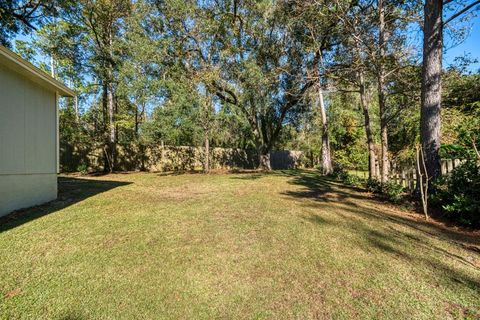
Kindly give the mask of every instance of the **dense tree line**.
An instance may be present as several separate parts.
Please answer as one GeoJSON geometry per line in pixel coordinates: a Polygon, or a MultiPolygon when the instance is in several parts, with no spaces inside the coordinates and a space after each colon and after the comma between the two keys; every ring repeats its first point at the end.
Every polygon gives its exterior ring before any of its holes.
{"type": "Polygon", "coordinates": [[[473,115],[478,111],[478,74],[470,74],[460,67],[444,70],[442,66],[443,35],[446,26],[455,32],[455,22],[475,12],[480,1],[429,0],[322,0],[313,2],[296,0],[185,0],[85,0],[23,1],[0,1],[0,41],[31,61],[40,55],[50,59],[36,62],[74,88],[78,94],[75,100],[64,102],[61,121],[63,140],[69,143],[97,144],[104,150],[106,170],[115,170],[118,144],[166,144],[203,146],[207,149],[204,170],[208,171],[208,149],[212,146],[236,147],[257,150],[259,168],[270,170],[269,152],[276,148],[292,148],[304,150],[314,165],[319,164],[325,174],[331,174],[335,165],[368,170],[370,178],[387,184],[390,174],[390,160],[413,162],[415,145],[421,143],[428,184],[440,176],[440,156],[461,150],[474,155],[480,139],[473,115]],[[423,41],[412,41],[412,30],[423,30],[423,41]],[[14,36],[31,32],[31,41],[20,41],[14,36]],[[441,118],[450,119],[442,129],[441,118]],[[441,115],[442,97],[445,111],[441,115]],[[443,132],[444,147],[440,139],[443,132]]]}

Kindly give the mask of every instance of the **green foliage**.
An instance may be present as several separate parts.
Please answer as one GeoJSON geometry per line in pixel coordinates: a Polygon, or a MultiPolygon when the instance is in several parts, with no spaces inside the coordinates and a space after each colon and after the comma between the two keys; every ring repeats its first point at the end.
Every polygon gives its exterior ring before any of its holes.
{"type": "MultiPolygon", "coordinates": [[[[74,108],[73,102],[62,102],[60,117],[61,141],[87,149],[108,147],[110,138],[118,147],[136,143],[202,146],[207,138],[211,146],[234,147],[267,151],[273,149],[293,149],[305,151],[310,166],[320,163],[323,130],[318,101],[318,85],[323,86],[332,160],[346,169],[367,170],[368,157],[365,134],[365,119],[360,107],[357,72],[363,71],[374,142],[377,155],[380,148],[377,78],[378,67],[383,66],[387,74],[387,110],[389,151],[399,164],[412,164],[413,146],[418,138],[420,78],[421,67],[410,60],[404,49],[407,25],[404,18],[416,13],[419,3],[386,1],[388,43],[385,47],[385,59],[378,59],[378,13],[373,3],[342,0],[333,2],[273,1],[205,1],[151,0],[51,1],[40,1],[33,15],[23,15],[38,28],[31,41],[17,40],[15,50],[47,71],[51,61],[58,79],[73,87],[78,94],[78,108],[74,108]],[[353,52],[352,32],[360,39],[359,53],[353,52]]],[[[442,138],[445,145],[442,149],[443,155],[451,157],[472,157],[474,143],[480,148],[479,74],[466,74],[465,69],[458,68],[445,71],[442,138]]],[[[0,4],[0,37],[3,42],[28,30],[12,13],[28,13],[31,8],[22,6],[23,1],[8,1],[0,4]]],[[[347,183],[358,184],[352,180],[347,176],[342,177],[347,183]]]]}
{"type": "Polygon", "coordinates": [[[159,144],[162,142],[168,145],[187,146],[192,146],[201,144],[202,135],[202,130],[199,124],[196,120],[198,116],[198,109],[193,105],[187,103],[180,105],[175,105],[167,104],[162,107],[157,107],[154,111],[151,120],[143,124],[141,128],[143,136],[148,143],[159,144]]]}
{"type": "Polygon", "coordinates": [[[380,195],[387,200],[394,203],[400,203],[403,198],[404,189],[402,185],[398,184],[393,181],[389,181],[382,183],[376,179],[368,179],[365,185],[367,190],[372,193],[380,195]]]}
{"type": "Polygon", "coordinates": [[[62,0],[23,1],[25,0],[0,0],[0,44],[9,47],[11,38],[13,38],[17,34],[25,34],[32,31],[46,20],[50,14],[54,13],[55,6],[54,5],[57,1],[61,4],[62,0]]]}
{"type": "Polygon", "coordinates": [[[348,174],[348,173],[342,177],[342,181],[347,185],[356,187],[360,187],[364,186],[364,180],[358,176],[356,175],[348,174]]]}
{"type": "Polygon", "coordinates": [[[341,181],[345,184],[350,186],[359,187],[364,187],[368,191],[375,194],[379,195],[389,201],[393,203],[400,203],[403,198],[404,189],[403,186],[398,184],[393,181],[389,181],[382,184],[379,180],[375,179],[363,179],[357,175],[350,174],[340,166],[336,166],[332,175],[332,177],[341,181]]]}
{"type": "Polygon", "coordinates": [[[344,184],[355,187],[364,187],[365,183],[364,179],[361,178],[357,175],[351,174],[346,170],[344,168],[341,164],[336,163],[333,168],[333,172],[331,175],[332,178],[342,181],[344,184]]]}
{"type": "Polygon", "coordinates": [[[446,72],[444,77],[445,87],[442,96],[443,101],[442,102],[444,107],[449,108],[460,108],[466,111],[476,107],[480,101],[480,74],[477,73],[473,74],[466,73],[466,66],[461,67],[451,68],[446,72]]]}
{"type": "Polygon", "coordinates": [[[441,112],[443,113],[442,132],[442,141],[444,144],[441,149],[441,153],[444,158],[452,158],[471,159],[477,157],[474,145],[480,150],[480,73],[474,74],[467,74],[461,73],[457,70],[449,70],[446,74],[446,89],[444,94],[445,98],[445,109],[441,112]]]}
{"type": "Polygon", "coordinates": [[[403,197],[402,197],[404,192],[404,188],[402,185],[398,184],[393,181],[388,181],[382,185],[382,193],[386,198],[389,201],[395,203],[400,203],[403,197]]]}
{"type": "Polygon", "coordinates": [[[338,163],[334,163],[333,167],[333,171],[331,175],[330,176],[335,179],[341,179],[347,172],[343,166],[343,165],[338,163]]]}
{"type": "Polygon", "coordinates": [[[439,208],[451,219],[466,225],[480,227],[480,167],[476,161],[468,161],[454,169],[450,175],[436,182],[435,187],[435,192],[431,196],[431,204],[439,208]]]}
{"type": "Polygon", "coordinates": [[[86,174],[88,173],[88,165],[84,163],[83,163],[79,165],[76,170],[78,172],[85,175],[86,174]]]}
{"type": "Polygon", "coordinates": [[[381,194],[382,192],[382,185],[380,181],[376,179],[369,178],[366,182],[366,187],[367,191],[377,194],[381,194]]]}
{"type": "Polygon", "coordinates": [[[29,61],[34,61],[34,57],[36,53],[34,48],[27,43],[26,41],[16,39],[15,44],[15,52],[20,55],[23,59],[25,59],[29,61]]]}
{"type": "Polygon", "coordinates": [[[364,129],[362,126],[362,118],[358,111],[358,102],[356,96],[349,94],[343,95],[329,96],[330,102],[328,113],[330,124],[329,128],[330,132],[330,142],[333,153],[333,158],[336,163],[346,169],[366,170],[368,165],[368,157],[365,146],[366,142],[364,129]]]}

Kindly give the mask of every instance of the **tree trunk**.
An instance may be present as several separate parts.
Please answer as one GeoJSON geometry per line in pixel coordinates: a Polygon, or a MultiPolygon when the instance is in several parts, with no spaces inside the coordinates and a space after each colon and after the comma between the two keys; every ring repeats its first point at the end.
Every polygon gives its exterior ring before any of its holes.
{"type": "Polygon", "coordinates": [[[389,153],[388,149],[388,131],[385,117],[384,113],[381,113],[380,118],[381,116],[380,122],[381,120],[381,155],[381,182],[384,183],[388,181],[389,180],[390,170],[390,162],[388,154],[389,153]]]}
{"type": "Polygon", "coordinates": [[[74,106],[75,118],[76,124],[79,124],[80,121],[79,116],[78,99],[78,96],[76,95],[75,94],[74,101],[74,106]]]}
{"type": "Polygon", "coordinates": [[[114,68],[113,59],[113,41],[112,30],[113,29],[109,28],[108,33],[108,43],[109,61],[107,64],[106,78],[107,82],[107,106],[108,118],[107,147],[109,160],[109,172],[113,172],[116,162],[116,149],[117,133],[115,121],[116,109],[116,103],[114,95],[113,72],[114,68]]]}
{"type": "Polygon", "coordinates": [[[116,158],[116,137],[115,114],[115,104],[113,92],[113,85],[109,83],[107,92],[108,108],[108,148],[109,164],[110,162],[109,168],[109,172],[112,172],[114,169],[116,158]]]}
{"type": "Polygon", "coordinates": [[[381,182],[384,183],[388,181],[390,170],[390,166],[388,154],[388,134],[386,110],[385,81],[384,59],[385,55],[385,45],[386,41],[385,28],[384,13],[383,0],[378,0],[379,26],[379,42],[378,73],[377,77],[378,87],[378,95],[380,119],[381,145],[381,182]]]}
{"type": "Polygon", "coordinates": [[[50,58],[50,65],[51,77],[56,79],[56,73],[55,62],[55,58],[53,53],[51,53],[50,58]]]}
{"type": "Polygon", "coordinates": [[[208,173],[210,171],[209,160],[210,147],[209,144],[209,135],[208,130],[205,130],[205,154],[204,165],[204,169],[205,173],[208,173]]]}
{"type": "Polygon", "coordinates": [[[103,120],[102,127],[101,129],[104,142],[104,151],[103,153],[104,157],[103,161],[104,165],[104,172],[109,172],[110,170],[110,162],[108,148],[108,140],[107,135],[108,127],[108,85],[104,82],[102,85],[102,112],[103,120]]]}
{"type": "Polygon", "coordinates": [[[209,157],[210,153],[209,138],[210,120],[211,102],[211,98],[208,92],[207,91],[205,95],[204,108],[204,117],[203,121],[204,137],[204,145],[205,149],[204,160],[204,172],[207,173],[210,171],[209,157]]]}
{"type": "Polygon", "coordinates": [[[441,91],[442,85],[441,81],[442,63],[443,33],[443,23],[442,18],[443,4],[443,0],[426,0],[424,8],[424,34],[423,57],[421,101],[420,135],[425,164],[429,179],[435,180],[441,175],[440,148],[440,135],[441,121],[440,117],[441,105],[441,91]]]}
{"type": "Polygon", "coordinates": [[[271,166],[270,157],[270,153],[268,149],[265,145],[260,145],[257,149],[259,160],[258,169],[262,170],[263,171],[270,171],[272,170],[271,166]]]}
{"type": "Polygon", "coordinates": [[[321,114],[322,126],[322,173],[325,175],[332,174],[333,170],[331,159],[330,145],[329,140],[328,129],[328,125],[325,106],[324,101],[323,91],[320,84],[319,85],[318,94],[321,114]]]}
{"type": "Polygon", "coordinates": [[[361,105],[364,116],[364,123],[367,141],[368,151],[369,156],[368,160],[369,164],[369,179],[377,179],[376,159],[373,136],[371,126],[371,122],[370,118],[368,101],[363,71],[359,71],[358,74],[360,85],[360,95],[361,105]]]}
{"type": "Polygon", "coordinates": [[[134,128],[135,132],[135,137],[138,137],[139,131],[139,117],[138,106],[135,106],[135,130],[134,128]]]}

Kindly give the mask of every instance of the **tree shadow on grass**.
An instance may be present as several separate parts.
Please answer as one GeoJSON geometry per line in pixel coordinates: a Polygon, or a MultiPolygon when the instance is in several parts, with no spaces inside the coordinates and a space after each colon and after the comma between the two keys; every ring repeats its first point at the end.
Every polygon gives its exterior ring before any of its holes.
{"type": "Polygon", "coordinates": [[[480,295],[480,279],[473,274],[480,269],[480,256],[477,250],[480,245],[480,239],[477,235],[446,228],[433,223],[415,219],[394,210],[385,204],[359,192],[358,189],[348,187],[310,172],[288,173],[293,178],[288,181],[294,185],[302,186],[301,190],[288,190],[282,194],[295,199],[309,199],[303,205],[320,209],[316,213],[303,216],[305,220],[323,227],[328,225],[338,227],[348,233],[358,234],[360,240],[365,242],[363,249],[368,250],[378,250],[383,253],[432,270],[440,282],[446,279],[452,283],[459,283],[470,288],[480,295]],[[442,240],[467,251],[463,256],[460,250],[454,250],[440,245],[432,240],[442,240]],[[454,261],[461,264],[462,268],[454,267],[446,261],[454,261]]]}
{"type": "Polygon", "coordinates": [[[28,222],[52,213],[96,195],[118,187],[130,184],[132,182],[126,182],[99,180],[65,177],[58,177],[58,197],[56,200],[34,207],[18,210],[4,217],[0,218],[0,233],[16,227],[28,222]]]}
{"type": "Polygon", "coordinates": [[[83,316],[84,315],[79,312],[72,312],[74,313],[67,314],[63,316],[60,317],[59,320],[78,320],[87,319],[87,317],[83,316]]]}
{"type": "Polygon", "coordinates": [[[265,177],[265,175],[260,173],[256,173],[258,174],[246,174],[238,176],[231,177],[231,179],[240,180],[257,180],[261,178],[265,177]]]}
{"type": "Polygon", "coordinates": [[[202,170],[176,170],[174,171],[170,171],[160,172],[156,174],[159,176],[172,176],[189,175],[200,174],[204,174],[204,171],[202,170]]]}
{"type": "Polygon", "coordinates": [[[320,202],[336,202],[343,201],[347,199],[357,199],[361,200],[370,199],[371,197],[359,193],[364,190],[357,188],[343,185],[337,181],[330,178],[321,176],[315,171],[298,170],[294,171],[289,170],[277,173],[283,176],[291,178],[288,183],[305,187],[301,190],[287,190],[284,194],[294,198],[308,198],[320,202]]]}
{"type": "Polygon", "coordinates": [[[237,169],[228,171],[228,173],[236,175],[230,178],[232,179],[247,180],[255,180],[266,177],[276,177],[274,176],[283,177],[293,177],[299,179],[306,179],[302,182],[309,184],[313,187],[315,186],[315,182],[318,182],[313,176],[315,176],[315,171],[302,170],[298,169],[282,170],[262,171],[257,169],[253,170],[246,169],[238,170],[237,169]],[[308,176],[309,174],[312,175],[311,179],[314,179],[310,182],[308,176]]]}
{"type": "Polygon", "coordinates": [[[282,173],[287,176],[291,177],[289,183],[304,187],[300,190],[287,190],[283,194],[290,197],[300,199],[309,199],[314,201],[305,204],[312,207],[316,207],[329,202],[335,204],[336,208],[348,212],[352,213],[352,217],[359,217],[377,221],[381,223],[393,223],[411,228],[430,236],[434,236],[442,239],[446,239],[476,246],[480,246],[480,236],[476,233],[467,232],[450,228],[434,223],[425,221],[421,215],[418,215],[418,220],[415,214],[405,212],[405,216],[402,216],[402,212],[398,209],[393,211],[392,206],[374,198],[367,194],[361,189],[344,185],[334,180],[320,176],[319,174],[309,171],[303,171],[291,172],[282,173]]]}
{"type": "MultiPolygon", "coordinates": [[[[410,230],[402,228],[398,230],[396,226],[386,221],[385,226],[378,225],[378,228],[351,216],[351,213],[358,214],[358,212],[343,211],[342,219],[338,220],[318,214],[314,214],[302,217],[306,220],[320,227],[319,232],[326,226],[339,228],[347,234],[355,234],[355,237],[344,237],[345,246],[358,246],[360,250],[368,252],[375,259],[381,260],[390,267],[390,272],[395,273],[397,261],[418,271],[417,277],[422,277],[434,287],[450,287],[453,291],[457,285],[469,289],[475,295],[480,296],[480,286],[479,267],[478,263],[480,256],[473,253],[467,253],[439,244],[434,241],[429,241],[429,235],[415,234],[410,230]]],[[[465,312],[471,314],[480,315],[480,307],[456,304],[448,300],[442,301],[450,306],[456,312],[465,312]]],[[[412,276],[411,281],[416,277],[412,276]]]]}

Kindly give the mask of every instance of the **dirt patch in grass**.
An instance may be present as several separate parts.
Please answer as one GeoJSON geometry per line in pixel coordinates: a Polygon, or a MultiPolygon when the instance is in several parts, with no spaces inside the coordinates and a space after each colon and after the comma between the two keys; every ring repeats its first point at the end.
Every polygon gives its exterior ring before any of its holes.
{"type": "Polygon", "coordinates": [[[20,294],[21,294],[22,290],[20,288],[16,288],[12,290],[11,290],[6,293],[4,297],[5,299],[9,299],[14,297],[20,294]]]}

